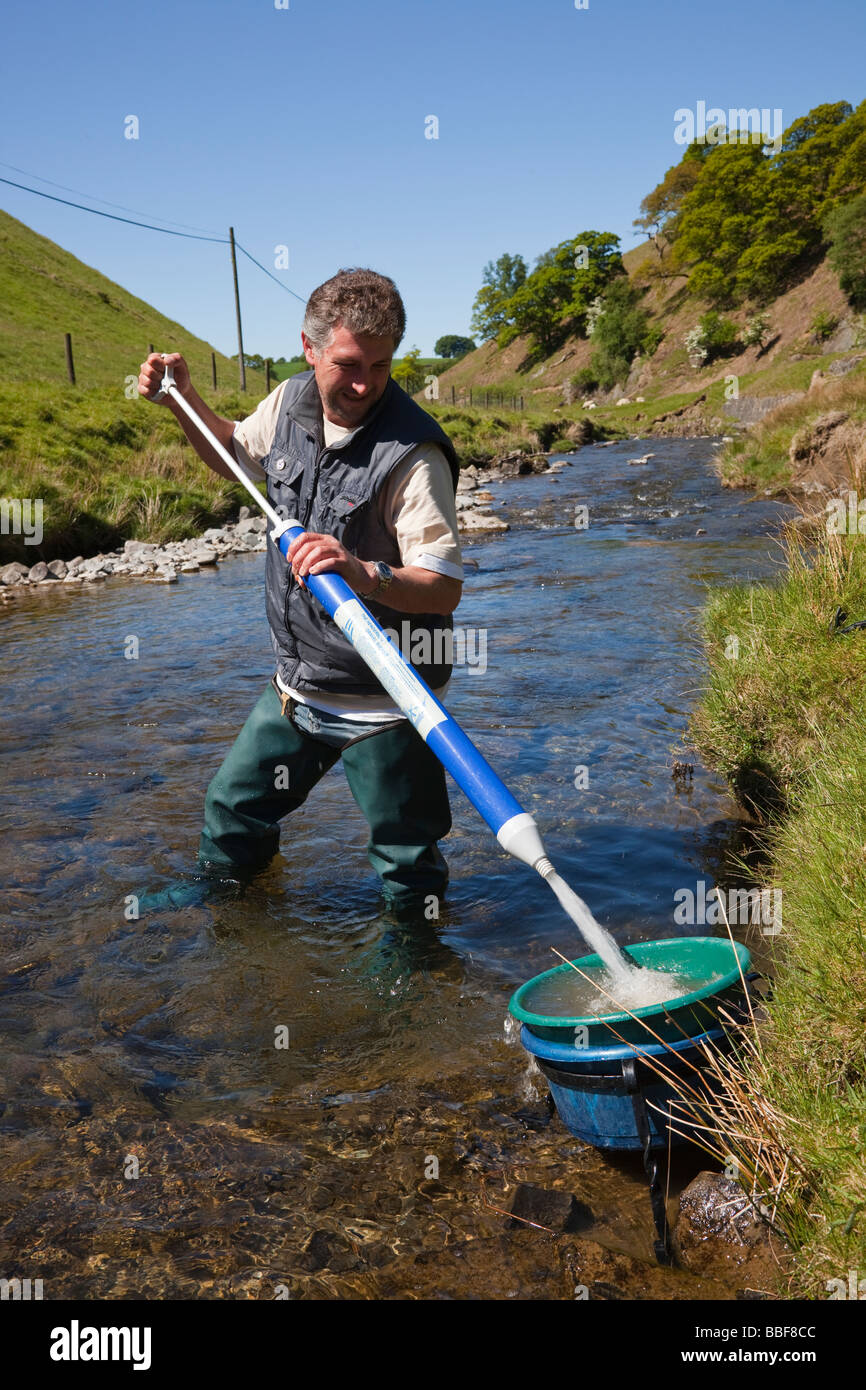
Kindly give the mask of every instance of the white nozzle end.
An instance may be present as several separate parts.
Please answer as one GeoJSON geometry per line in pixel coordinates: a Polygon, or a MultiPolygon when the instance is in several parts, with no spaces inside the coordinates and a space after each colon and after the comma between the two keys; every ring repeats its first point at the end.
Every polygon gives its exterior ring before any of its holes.
{"type": "Polygon", "coordinates": [[[501,826],[497,834],[498,841],[507,852],[533,868],[538,868],[541,873],[540,864],[550,865],[550,872],[553,871],[545,851],[536,823],[530,815],[524,812],[512,817],[501,826]]]}
{"type": "Polygon", "coordinates": [[[275,525],[269,534],[271,539],[278,544],[281,536],[288,530],[296,526],[300,526],[300,524],[294,517],[281,521],[279,525],[275,525]]]}

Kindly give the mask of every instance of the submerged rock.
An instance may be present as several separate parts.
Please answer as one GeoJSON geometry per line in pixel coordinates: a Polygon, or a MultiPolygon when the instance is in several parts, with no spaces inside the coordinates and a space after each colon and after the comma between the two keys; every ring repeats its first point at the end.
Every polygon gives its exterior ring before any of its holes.
{"type": "Polygon", "coordinates": [[[681,1265],[693,1273],[701,1275],[717,1275],[735,1269],[738,1280],[742,1280],[744,1287],[739,1296],[770,1290],[776,1286],[780,1258],[787,1250],[781,1239],[772,1237],[771,1231],[740,1184],[722,1174],[705,1171],[699,1174],[681,1195],[679,1212],[674,1229],[674,1246],[681,1265]]]}
{"type": "Polygon", "coordinates": [[[532,1222],[557,1232],[575,1232],[585,1229],[593,1223],[593,1215],[589,1207],[579,1201],[572,1193],[549,1190],[521,1182],[517,1187],[510,1209],[513,1217],[532,1222]]]}
{"type": "Polygon", "coordinates": [[[676,1226],[676,1239],[684,1248],[703,1243],[710,1235],[734,1245],[754,1245],[766,1237],[766,1227],[754,1210],[752,1203],[740,1184],[722,1174],[702,1171],[681,1194],[679,1215],[676,1226]]]}

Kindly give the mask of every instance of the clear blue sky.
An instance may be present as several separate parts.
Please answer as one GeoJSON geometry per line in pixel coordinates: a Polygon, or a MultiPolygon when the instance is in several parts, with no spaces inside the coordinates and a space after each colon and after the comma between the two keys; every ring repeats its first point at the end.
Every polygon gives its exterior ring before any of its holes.
{"type": "MultiPolygon", "coordinates": [[[[282,11],[270,0],[177,0],[137,5],[111,0],[44,0],[7,11],[4,21],[0,161],[151,217],[226,235],[230,223],[251,254],[273,269],[275,245],[289,246],[290,270],[275,272],[302,297],[342,265],[370,265],[395,277],[408,307],[406,347],[417,344],[426,355],[443,332],[466,333],[484,262],[510,250],[528,258],[586,228],[617,232],[624,250],[636,244],[632,226],[641,199],[683,153],[673,140],[675,110],[704,101],[710,106],[782,108],[785,125],[820,102],[866,97],[866,4],[861,0],[768,0],[747,7],[682,0],[589,0],[589,9],[575,10],[574,0],[294,0],[282,11]],[[124,117],[139,117],[140,139],[124,139],[124,117]],[[439,140],[425,139],[425,117],[438,116],[439,140]]],[[[0,185],[0,206],[228,353],[236,351],[228,250],[111,223],[0,185]]],[[[299,350],[302,306],[242,259],[240,273],[246,350],[287,357],[299,350]]],[[[3,176],[34,182],[4,167],[3,176]]]]}

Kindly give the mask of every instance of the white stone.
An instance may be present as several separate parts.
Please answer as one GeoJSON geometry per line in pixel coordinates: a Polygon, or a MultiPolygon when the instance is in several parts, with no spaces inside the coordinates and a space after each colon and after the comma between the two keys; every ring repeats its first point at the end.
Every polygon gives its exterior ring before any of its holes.
{"type": "Polygon", "coordinates": [[[458,520],[460,529],[469,530],[506,531],[510,529],[509,524],[491,513],[477,510],[462,513],[458,520]]]}

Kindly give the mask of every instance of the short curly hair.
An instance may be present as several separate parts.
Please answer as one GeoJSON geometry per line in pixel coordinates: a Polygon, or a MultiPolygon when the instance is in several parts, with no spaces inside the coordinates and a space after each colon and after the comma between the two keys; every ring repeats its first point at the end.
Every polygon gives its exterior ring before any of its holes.
{"type": "Polygon", "coordinates": [[[343,269],[312,292],[307,303],[303,325],[304,334],[316,351],[321,352],[329,343],[334,329],[341,325],[353,333],[393,338],[395,352],[405,333],[406,317],[404,304],[393,280],[370,269],[352,268],[343,269]]]}

